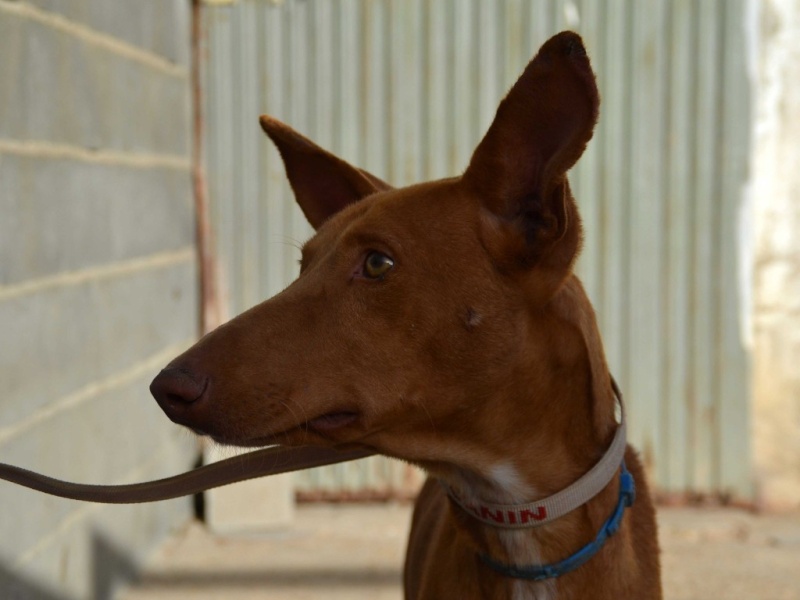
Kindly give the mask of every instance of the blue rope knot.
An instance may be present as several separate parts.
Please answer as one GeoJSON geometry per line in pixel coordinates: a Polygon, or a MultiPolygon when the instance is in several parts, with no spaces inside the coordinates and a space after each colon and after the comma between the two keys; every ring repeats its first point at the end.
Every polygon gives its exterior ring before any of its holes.
{"type": "Polygon", "coordinates": [[[624,513],[626,508],[632,506],[635,500],[635,481],[623,461],[621,465],[620,484],[618,502],[612,514],[602,526],[595,539],[572,555],[561,561],[547,565],[513,566],[499,562],[481,553],[480,559],[488,566],[499,573],[508,577],[533,581],[542,581],[547,579],[556,578],[580,567],[595,555],[611,537],[619,531],[624,513]]]}

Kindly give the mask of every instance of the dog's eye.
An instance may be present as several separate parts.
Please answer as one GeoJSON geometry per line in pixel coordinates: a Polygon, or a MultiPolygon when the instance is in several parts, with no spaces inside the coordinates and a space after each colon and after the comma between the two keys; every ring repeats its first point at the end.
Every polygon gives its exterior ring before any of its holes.
{"type": "Polygon", "coordinates": [[[376,251],[372,251],[367,254],[364,265],[364,276],[369,279],[381,279],[394,265],[394,261],[388,256],[382,253],[376,251]]]}

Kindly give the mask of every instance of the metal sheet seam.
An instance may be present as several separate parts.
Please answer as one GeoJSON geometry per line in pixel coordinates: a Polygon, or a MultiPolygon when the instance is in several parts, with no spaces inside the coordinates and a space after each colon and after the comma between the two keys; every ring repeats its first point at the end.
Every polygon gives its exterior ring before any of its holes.
{"type": "Polygon", "coordinates": [[[133,382],[142,377],[154,373],[172,358],[182,352],[196,340],[193,338],[170,346],[122,371],[113,374],[101,380],[92,382],[69,394],[53,401],[27,417],[16,422],[10,426],[0,429],[0,446],[57,415],[98,397],[102,394],[133,382]]]}
{"type": "Polygon", "coordinates": [[[20,296],[37,293],[54,288],[84,284],[88,282],[129,275],[146,270],[164,268],[196,260],[196,249],[193,245],[186,247],[154,254],[73,271],[67,271],[7,286],[0,286],[0,302],[20,296]]]}
{"type": "Polygon", "coordinates": [[[0,0],[0,12],[5,12],[34,21],[74,37],[82,41],[102,48],[123,57],[137,62],[170,76],[181,79],[186,79],[189,75],[188,69],[184,66],[176,64],[152,52],[148,51],[86,26],[72,21],[60,15],[43,10],[24,2],[12,2],[8,0],[0,0]]]}
{"type": "Polygon", "coordinates": [[[65,159],[105,165],[116,165],[137,168],[164,168],[180,170],[189,170],[192,162],[184,155],[157,154],[138,152],[107,150],[96,150],[74,145],[60,144],[37,140],[20,140],[0,139],[0,154],[6,154],[44,158],[65,159]]]}

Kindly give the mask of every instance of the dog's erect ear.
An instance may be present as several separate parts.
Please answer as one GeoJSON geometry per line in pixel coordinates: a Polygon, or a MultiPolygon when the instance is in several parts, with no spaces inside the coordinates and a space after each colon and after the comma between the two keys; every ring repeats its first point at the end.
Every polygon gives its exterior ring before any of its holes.
{"type": "Polygon", "coordinates": [[[566,173],[580,157],[591,137],[598,115],[599,97],[590,63],[580,37],[573,32],[562,32],[546,42],[501,103],[495,118],[486,135],[476,149],[462,181],[477,193],[504,235],[497,235],[489,242],[496,252],[496,258],[510,268],[517,266],[534,269],[557,286],[568,273],[580,247],[582,236],[578,213],[566,179],[566,173]]]}
{"type": "Polygon", "coordinates": [[[379,191],[391,189],[389,185],[371,174],[355,167],[320,147],[285,124],[265,115],[260,117],[260,125],[277,147],[282,157],[287,175],[297,201],[310,224],[316,229],[329,218],[347,205],[379,191]]]}

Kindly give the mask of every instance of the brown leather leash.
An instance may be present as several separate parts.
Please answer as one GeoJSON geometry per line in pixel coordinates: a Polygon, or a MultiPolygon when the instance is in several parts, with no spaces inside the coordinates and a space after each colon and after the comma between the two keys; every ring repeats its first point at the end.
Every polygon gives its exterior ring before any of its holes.
{"type": "Polygon", "coordinates": [[[364,449],[337,450],[317,447],[286,447],[274,446],[253,451],[194,469],[185,473],[162,479],[141,483],[122,485],[100,485],[80,484],[60,480],[18,467],[0,463],[0,479],[51,495],[75,500],[111,504],[127,504],[153,502],[192,495],[213,488],[250,479],[355,460],[374,455],[372,451],[364,449]]]}

